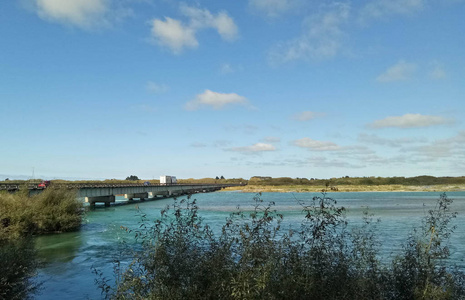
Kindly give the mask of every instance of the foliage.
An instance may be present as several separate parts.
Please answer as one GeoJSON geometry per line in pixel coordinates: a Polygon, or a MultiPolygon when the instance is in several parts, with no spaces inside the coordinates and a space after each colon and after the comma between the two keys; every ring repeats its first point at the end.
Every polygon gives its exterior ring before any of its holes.
{"type": "Polygon", "coordinates": [[[448,210],[451,202],[444,194],[439,198],[437,207],[425,217],[422,229],[417,231],[408,238],[403,252],[390,263],[381,263],[378,255],[379,241],[374,233],[377,224],[366,211],[363,226],[348,229],[344,208],[337,206],[337,202],[324,193],[309,204],[301,203],[304,215],[300,229],[294,231],[282,229],[283,216],[273,209],[274,203],[264,204],[259,194],[254,199],[254,206],[251,212],[239,210],[228,218],[218,237],[198,215],[198,208],[195,200],[177,200],[163,211],[161,217],[150,226],[144,221],[140,230],[132,231],[142,244],[142,251],[134,251],[134,259],[127,268],[117,267],[115,286],[110,286],[104,278],[96,279],[107,298],[118,299],[353,299],[465,299],[464,273],[441,264],[449,255],[447,241],[452,230],[449,222],[456,216],[448,210]]]}
{"type": "Polygon", "coordinates": [[[126,178],[125,180],[135,181],[140,180],[138,177],[139,176],[131,175],[127,177],[126,178]]]}
{"type": "Polygon", "coordinates": [[[16,238],[45,233],[73,231],[80,227],[82,219],[83,205],[77,198],[75,190],[59,189],[49,187],[40,194],[29,196],[27,190],[22,190],[16,193],[12,194],[6,192],[0,193],[0,241],[5,240],[11,240],[16,238]]]}
{"type": "Polygon", "coordinates": [[[401,185],[424,186],[432,185],[457,184],[465,184],[465,177],[443,177],[423,176],[409,177],[411,178],[401,177],[351,177],[345,176],[340,178],[320,179],[294,178],[286,177],[276,178],[255,176],[249,179],[249,184],[258,185],[276,186],[283,185],[299,185],[320,186],[331,185],[329,186],[348,185],[401,185]]]}
{"type": "Polygon", "coordinates": [[[30,197],[27,188],[13,194],[6,192],[0,192],[0,299],[28,299],[38,290],[39,284],[31,279],[34,275],[39,264],[31,235],[75,230],[80,227],[82,218],[82,204],[76,197],[76,191],[64,189],[56,189],[49,187],[39,194],[30,197]]]}
{"type": "Polygon", "coordinates": [[[34,247],[33,242],[29,239],[18,239],[20,240],[8,241],[0,241],[0,299],[30,299],[34,293],[37,292],[40,286],[41,285],[31,279],[35,274],[39,264],[34,247]]]}

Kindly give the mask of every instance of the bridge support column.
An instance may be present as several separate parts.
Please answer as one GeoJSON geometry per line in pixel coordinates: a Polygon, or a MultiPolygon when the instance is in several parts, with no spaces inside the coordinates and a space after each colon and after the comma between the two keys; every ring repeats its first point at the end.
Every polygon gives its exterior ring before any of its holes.
{"type": "Polygon", "coordinates": [[[110,203],[115,202],[115,196],[113,195],[108,195],[110,196],[105,196],[89,197],[85,197],[85,202],[88,202],[93,208],[95,205],[95,203],[104,203],[106,207],[110,207],[110,203]]]}
{"type": "Polygon", "coordinates": [[[148,194],[147,192],[145,193],[137,193],[129,194],[125,194],[125,198],[126,198],[130,201],[131,201],[135,198],[139,198],[142,201],[146,199],[144,198],[148,198],[148,194]]]}
{"type": "Polygon", "coordinates": [[[158,191],[156,192],[150,192],[148,193],[150,197],[155,198],[160,197],[164,197],[168,195],[168,191],[164,192],[166,191],[158,191]]]}

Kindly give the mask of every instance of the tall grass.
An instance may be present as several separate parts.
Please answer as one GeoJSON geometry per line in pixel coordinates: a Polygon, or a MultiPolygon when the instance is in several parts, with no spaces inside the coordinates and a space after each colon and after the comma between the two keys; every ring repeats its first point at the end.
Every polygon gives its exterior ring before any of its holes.
{"type": "Polygon", "coordinates": [[[301,227],[294,231],[281,229],[283,216],[273,209],[274,202],[266,205],[258,195],[254,200],[255,206],[251,213],[239,211],[230,216],[217,237],[199,216],[196,202],[189,199],[178,201],[162,212],[162,216],[150,226],[142,225],[140,230],[134,231],[144,250],[134,252],[134,261],[126,268],[117,268],[117,282],[111,287],[104,278],[96,279],[106,297],[112,299],[393,299],[465,299],[464,270],[455,270],[446,262],[449,255],[447,241],[453,229],[450,224],[455,215],[450,210],[451,200],[442,194],[438,201],[438,205],[425,216],[422,228],[416,230],[407,238],[402,252],[389,263],[379,257],[379,242],[375,229],[376,224],[367,213],[362,226],[348,229],[344,208],[337,206],[337,202],[324,194],[320,197],[314,197],[312,203],[302,205],[304,215],[301,227]]]}

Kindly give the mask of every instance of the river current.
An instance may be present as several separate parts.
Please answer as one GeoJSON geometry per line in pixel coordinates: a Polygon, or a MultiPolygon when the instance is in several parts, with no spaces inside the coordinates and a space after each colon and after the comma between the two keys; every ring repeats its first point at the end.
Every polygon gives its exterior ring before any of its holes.
{"type": "MultiPolygon", "coordinates": [[[[35,279],[42,283],[42,290],[34,299],[102,299],[101,293],[94,281],[97,277],[92,272],[93,267],[99,270],[112,282],[113,262],[119,255],[124,243],[131,245],[133,241],[132,234],[128,234],[121,226],[136,230],[140,225],[142,212],[151,220],[160,217],[160,211],[168,205],[173,203],[173,199],[168,198],[159,200],[121,206],[95,209],[86,213],[82,228],[77,232],[36,237],[35,242],[41,259],[45,262],[35,279]]],[[[440,192],[369,192],[353,193],[328,193],[328,196],[337,200],[337,205],[347,207],[347,219],[352,224],[360,224],[364,208],[368,207],[371,214],[382,221],[377,225],[378,237],[382,244],[380,253],[384,257],[392,257],[400,248],[402,243],[415,226],[419,226],[428,209],[432,209],[440,195],[440,192]]],[[[213,229],[220,229],[227,217],[239,207],[244,211],[252,208],[254,194],[237,192],[216,192],[193,195],[199,207],[199,213],[213,229]]],[[[302,208],[298,201],[309,203],[313,197],[322,195],[317,193],[263,193],[261,197],[265,203],[275,201],[275,209],[284,215],[284,226],[298,226],[303,219],[302,208]]],[[[457,226],[451,238],[451,257],[454,263],[465,268],[465,192],[448,192],[446,196],[454,200],[450,210],[458,212],[458,216],[452,223],[457,226]]],[[[117,203],[125,198],[117,198],[117,203]]]]}

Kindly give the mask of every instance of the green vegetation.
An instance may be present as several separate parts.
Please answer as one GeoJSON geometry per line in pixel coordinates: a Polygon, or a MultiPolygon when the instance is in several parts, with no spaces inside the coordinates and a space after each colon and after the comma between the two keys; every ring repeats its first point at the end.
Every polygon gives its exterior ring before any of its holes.
{"type": "Polygon", "coordinates": [[[75,190],[61,189],[55,189],[52,187],[45,189],[42,193],[28,197],[28,190],[23,190],[13,194],[5,192],[0,192],[0,240],[8,240],[38,234],[72,231],[78,229],[81,224],[83,208],[82,203],[77,199],[75,190]]]}
{"type": "Polygon", "coordinates": [[[35,275],[37,267],[40,265],[37,258],[37,254],[35,250],[33,241],[28,238],[24,239],[5,241],[0,241],[0,299],[16,299],[18,300],[31,298],[33,294],[37,291],[40,286],[40,284],[30,279],[35,275]]]}
{"type": "MultiPolygon", "coordinates": [[[[251,177],[249,180],[241,178],[226,178],[217,176],[214,178],[206,178],[196,179],[192,178],[184,179],[178,179],[178,184],[248,184],[248,187],[227,188],[230,190],[238,189],[249,192],[286,192],[290,191],[301,192],[310,192],[321,191],[325,186],[332,191],[343,191],[347,192],[354,191],[450,191],[465,190],[465,176],[459,177],[439,177],[427,176],[405,177],[352,177],[346,176],[339,178],[322,179],[312,178],[299,178],[281,177],[277,178],[258,176],[251,177]]],[[[69,181],[57,179],[52,181],[52,184],[83,184],[94,185],[143,184],[146,180],[153,184],[159,184],[159,180],[154,179],[148,180],[140,179],[136,176],[132,175],[123,180],[115,179],[109,179],[100,181],[94,180],[69,181]]],[[[42,180],[31,180],[27,181],[15,180],[7,180],[0,183],[7,184],[38,184],[42,180]]]]}
{"type": "Polygon", "coordinates": [[[453,229],[450,223],[455,216],[450,210],[451,200],[444,194],[440,196],[436,208],[428,212],[424,219],[422,228],[417,229],[407,238],[402,252],[389,263],[385,258],[382,263],[377,251],[380,243],[375,234],[376,224],[366,212],[364,225],[358,228],[348,227],[344,207],[338,207],[336,201],[323,193],[321,197],[314,197],[310,204],[301,203],[304,212],[302,224],[294,231],[281,229],[283,216],[273,209],[273,203],[265,205],[259,195],[254,198],[255,208],[250,212],[239,211],[229,216],[218,237],[200,218],[195,200],[176,200],[172,206],[162,211],[162,217],[149,226],[146,219],[140,229],[133,232],[142,244],[142,250],[134,251],[134,260],[124,268],[118,262],[115,267],[116,282],[114,286],[110,286],[107,279],[100,277],[97,282],[107,298],[116,299],[333,299],[465,299],[465,273],[446,264],[449,253],[447,241],[453,229]]]}
{"type": "Polygon", "coordinates": [[[39,264],[31,237],[33,235],[76,230],[80,227],[82,218],[82,203],[78,201],[74,190],[46,188],[42,193],[29,197],[27,190],[22,190],[16,193],[0,192],[0,299],[28,299],[38,289],[39,284],[31,280],[39,264]]]}
{"type": "Polygon", "coordinates": [[[439,177],[427,176],[405,177],[351,177],[347,176],[339,178],[323,179],[316,179],[281,177],[282,178],[260,177],[256,176],[251,178],[248,182],[251,185],[264,185],[268,186],[293,185],[324,186],[328,184],[330,186],[353,185],[363,186],[364,185],[374,186],[387,185],[402,185],[413,186],[436,185],[443,185],[447,184],[450,185],[465,184],[465,177],[439,177]]]}

